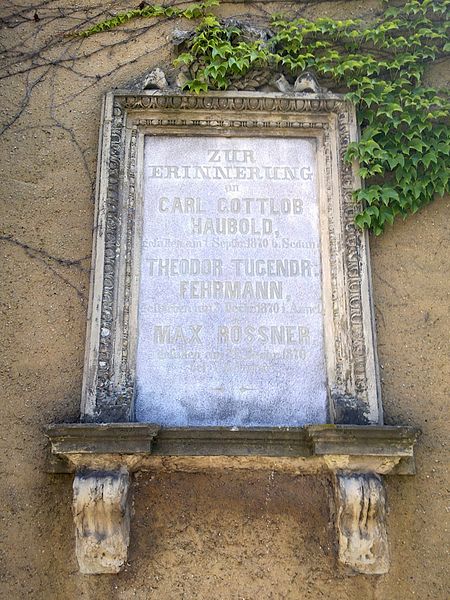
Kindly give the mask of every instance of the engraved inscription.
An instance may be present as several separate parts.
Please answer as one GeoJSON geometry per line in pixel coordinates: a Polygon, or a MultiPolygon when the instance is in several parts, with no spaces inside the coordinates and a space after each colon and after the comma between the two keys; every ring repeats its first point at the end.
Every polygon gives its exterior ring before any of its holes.
{"type": "Polygon", "coordinates": [[[309,139],[148,136],[145,140],[144,195],[136,372],[136,415],[138,420],[154,422],[169,426],[276,426],[326,422],[327,404],[322,312],[320,237],[315,140],[309,139]]]}

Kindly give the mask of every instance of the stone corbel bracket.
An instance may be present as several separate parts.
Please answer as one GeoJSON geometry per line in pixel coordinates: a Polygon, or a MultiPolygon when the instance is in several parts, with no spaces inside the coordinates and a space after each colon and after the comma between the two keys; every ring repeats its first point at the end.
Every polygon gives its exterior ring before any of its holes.
{"type": "Polygon", "coordinates": [[[120,572],[126,562],[130,528],[129,493],[130,473],[141,470],[163,469],[194,471],[210,468],[273,469],[297,474],[304,473],[314,474],[331,473],[334,481],[336,505],[336,525],[338,540],[338,557],[341,564],[358,573],[381,574],[388,571],[389,559],[385,520],[385,498],[381,474],[415,474],[413,449],[419,430],[408,427],[336,425],[319,425],[294,428],[254,428],[250,429],[208,428],[161,428],[156,425],[139,423],[79,424],[51,425],[45,430],[52,446],[48,471],[55,473],[75,473],[73,508],[76,531],[76,552],[81,572],[88,574],[120,572]]]}
{"type": "Polygon", "coordinates": [[[336,503],[336,526],[338,538],[338,556],[340,563],[359,573],[372,574],[383,574],[389,571],[389,554],[385,519],[386,505],[384,487],[380,476],[374,473],[360,473],[338,472],[334,476],[336,503]]]}
{"type": "Polygon", "coordinates": [[[116,573],[120,571],[126,561],[129,542],[130,514],[128,498],[129,486],[129,472],[124,468],[113,471],[82,469],[77,471],[73,483],[73,512],[75,524],[76,540],[76,553],[80,569],[83,574],[116,573]]]}

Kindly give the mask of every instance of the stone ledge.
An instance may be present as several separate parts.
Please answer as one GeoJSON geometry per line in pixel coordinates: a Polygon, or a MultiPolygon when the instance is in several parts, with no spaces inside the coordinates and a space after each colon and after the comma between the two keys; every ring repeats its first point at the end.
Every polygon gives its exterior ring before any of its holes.
{"type": "Polygon", "coordinates": [[[73,453],[102,454],[102,453],[129,454],[141,453],[150,454],[152,450],[152,443],[161,427],[151,424],[129,422],[131,423],[96,423],[54,424],[47,426],[45,432],[51,442],[53,455],[65,455],[73,453]]]}
{"type": "Polygon", "coordinates": [[[294,428],[253,428],[245,429],[217,427],[197,428],[163,428],[153,424],[138,423],[78,424],[49,425],[45,432],[51,443],[51,459],[47,470],[56,473],[72,472],[79,468],[118,468],[122,466],[132,471],[160,468],[187,470],[207,468],[276,468],[296,472],[346,471],[353,472],[373,472],[381,474],[415,474],[413,447],[419,433],[416,428],[399,426],[316,425],[294,428]]]}

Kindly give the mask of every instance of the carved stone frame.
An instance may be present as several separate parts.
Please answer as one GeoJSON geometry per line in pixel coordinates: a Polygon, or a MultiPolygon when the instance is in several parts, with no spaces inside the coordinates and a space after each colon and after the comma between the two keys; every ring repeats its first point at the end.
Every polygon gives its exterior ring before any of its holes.
{"type": "Polygon", "coordinates": [[[372,315],[369,266],[366,236],[354,225],[354,217],[359,209],[351,195],[359,181],[354,168],[343,159],[349,143],[358,138],[354,107],[337,94],[289,96],[280,93],[230,92],[194,96],[173,92],[150,91],[135,93],[118,91],[107,95],[104,106],[98,178],[98,198],[95,227],[96,231],[82,403],[82,419],[91,422],[133,421],[133,405],[140,243],[140,221],[143,180],[143,141],[145,135],[254,136],[315,137],[318,145],[318,161],[325,344],[328,382],[330,423],[382,424],[372,315]]]}
{"type": "Polygon", "coordinates": [[[108,93],[103,106],[100,135],[91,287],[80,423],[48,426],[47,435],[51,442],[50,472],[75,472],[73,509],[76,528],[76,550],[81,573],[116,573],[126,564],[130,517],[128,501],[129,472],[159,468],[189,470],[212,468],[282,469],[289,472],[328,473],[334,478],[338,559],[347,569],[368,574],[385,573],[390,566],[385,525],[385,500],[381,474],[414,474],[413,448],[418,432],[411,427],[383,426],[371,298],[371,283],[367,238],[353,223],[359,208],[351,194],[360,183],[354,167],[343,159],[349,143],[357,139],[357,127],[354,108],[342,96],[329,93],[210,92],[199,96],[175,91],[123,91],[108,93]],[[162,428],[158,424],[134,423],[134,389],[143,187],[143,151],[145,135],[201,136],[310,137],[317,139],[317,163],[321,242],[324,331],[329,400],[329,424],[300,427],[256,428],[162,428]]]}

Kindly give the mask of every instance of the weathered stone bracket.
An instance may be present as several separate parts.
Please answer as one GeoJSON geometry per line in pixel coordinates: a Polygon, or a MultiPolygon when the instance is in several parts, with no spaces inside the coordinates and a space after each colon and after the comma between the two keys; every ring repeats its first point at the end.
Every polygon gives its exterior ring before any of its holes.
{"type": "Polygon", "coordinates": [[[73,509],[76,529],[76,551],[81,573],[91,574],[119,572],[126,562],[129,539],[130,516],[128,507],[129,473],[140,470],[164,468],[180,471],[229,468],[246,469],[273,469],[294,473],[330,473],[334,476],[339,562],[357,572],[368,574],[385,574],[390,566],[385,521],[385,497],[381,474],[414,474],[413,447],[418,434],[416,429],[408,427],[380,426],[320,425],[291,428],[260,428],[244,429],[214,428],[161,428],[156,425],[138,423],[78,424],[49,425],[46,432],[50,440],[52,460],[49,470],[53,472],[75,472],[73,509]]]}
{"type": "MultiPolygon", "coordinates": [[[[78,470],[75,475],[73,486],[73,509],[76,532],[76,553],[81,574],[118,573],[126,562],[129,543],[130,515],[128,498],[129,484],[129,472],[124,468],[114,471],[78,470]]],[[[336,513],[336,524],[338,539],[338,559],[344,565],[359,573],[370,574],[383,574],[389,571],[389,554],[385,521],[385,498],[384,487],[379,475],[372,473],[345,473],[337,472],[335,476],[336,513]]]]}
{"type": "Polygon", "coordinates": [[[367,574],[383,574],[389,571],[389,555],[385,519],[386,506],[383,482],[377,474],[371,473],[336,473],[335,478],[336,506],[336,523],[338,538],[338,558],[341,563],[357,572],[367,574]]]}
{"type": "Polygon", "coordinates": [[[81,573],[88,574],[113,573],[119,572],[126,562],[129,542],[130,514],[128,499],[129,483],[129,472],[125,469],[114,471],[80,470],[76,472],[73,484],[73,511],[76,533],[76,553],[81,573]]]}

